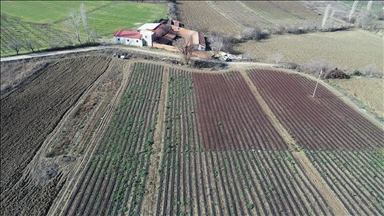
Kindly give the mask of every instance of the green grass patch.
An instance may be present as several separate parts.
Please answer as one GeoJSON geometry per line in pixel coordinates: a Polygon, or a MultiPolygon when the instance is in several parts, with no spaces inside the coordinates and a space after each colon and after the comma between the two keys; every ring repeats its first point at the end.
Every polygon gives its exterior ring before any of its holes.
{"type": "Polygon", "coordinates": [[[69,10],[75,10],[79,11],[80,6],[83,2],[88,11],[94,10],[112,3],[113,2],[101,1],[88,1],[84,2],[78,1],[1,1],[1,13],[5,13],[9,16],[16,17],[20,18],[23,22],[47,23],[59,21],[65,19],[68,14],[69,10]]]}
{"type": "Polygon", "coordinates": [[[88,13],[88,20],[91,28],[99,32],[102,36],[106,36],[112,34],[120,29],[128,29],[135,28],[144,23],[151,22],[158,19],[166,17],[167,8],[165,4],[158,4],[127,2],[95,1],[84,1],[86,2],[76,1],[1,1],[1,13],[5,13],[7,16],[20,18],[21,21],[31,23],[48,24],[52,24],[52,28],[59,30],[63,30],[63,21],[71,10],[78,12],[80,11],[80,6],[83,2],[88,13]]]}
{"type": "MultiPolygon", "coordinates": [[[[87,10],[88,22],[91,29],[97,31],[103,38],[112,39],[112,35],[118,30],[123,29],[135,29],[145,23],[152,22],[161,18],[166,18],[167,9],[166,4],[140,3],[135,2],[99,1],[88,1],[84,2],[72,1],[1,1],[1,13],[6,15],[4,20],[2,20],[1,43],[1,56],[12,55],[16,53],[6,46],[14,39],[23,41],[30,39],[37,41],[38,47],[36,50],[74,45],[79,43],[68,36],[72,35],[64,28],[64,21],[71,10],[80,13],[80,6],[83,2],[87,10]]],[[[81,37],[84,43],[86,39],[86,35],[82,26],[81,28],[81,37]]],[[[23,47],[20,51],[21,54],[30,52],[27,48],[23,47]]]]}

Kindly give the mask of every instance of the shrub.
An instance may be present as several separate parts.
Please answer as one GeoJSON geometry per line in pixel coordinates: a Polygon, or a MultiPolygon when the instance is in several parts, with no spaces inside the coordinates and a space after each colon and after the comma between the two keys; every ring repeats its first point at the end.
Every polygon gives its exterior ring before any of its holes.
{"type": "Polygon", "coordinates": [[[359,70],[355,70],[352,75],[358,76],[362,75],[361,74],[359,70]]]}
{"type": "Polygon", "coordinates": [[[377,69],[376,64],[371,64],[364,67],[364,68],[359,71],[361,71],[361,75],[362,74],[369,77],[373,77],[378,75],[379,73],[377,69]]]}
{"type": "Polygon", "coordinates": [[[282,66],[282,67],[287,69],[292,70],[300,71],[300,65],[296,63],[292,62],[286,62],[288,63],[284,63],[282,66]]]}

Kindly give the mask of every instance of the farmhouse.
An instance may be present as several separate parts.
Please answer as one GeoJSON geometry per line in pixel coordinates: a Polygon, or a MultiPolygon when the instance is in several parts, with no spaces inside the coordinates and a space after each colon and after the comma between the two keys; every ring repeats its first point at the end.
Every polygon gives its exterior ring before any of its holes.
{"type": "Polygon", "coordinates": [[[152,46],[153,41],[155,41],[158,34],[158,37],[162,36],[161,33],[163,32],[162,28],[163,24],[157,23],[147,23],[138,28],[137,31],[123,30],[118,30],[114,35],[114,42],[123,44],[142,47],[143,46],[152,46]]]}
{"type": "Polygon", "coordinates": [[[123,30],[118,30],[114,35],[114,42],[122,44],[142,47],[143,46],[148,46],[167,49],[172,51],[176,50],[171,46],[173,40],[177,37],[187,38],[191,38],[196,50],[204,51],[206,49],[206,45],[205,38],[203,33],[187,29],[180,27],[180,23],[178,21],[174,21],[172,26],[170,27],[160,23],[147,23],[138,28],[137,31],[123,30]]]}

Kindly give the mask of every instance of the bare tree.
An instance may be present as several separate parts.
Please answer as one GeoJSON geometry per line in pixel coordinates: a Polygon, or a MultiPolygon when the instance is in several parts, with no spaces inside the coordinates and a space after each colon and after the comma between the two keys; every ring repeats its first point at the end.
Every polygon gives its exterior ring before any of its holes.
{"type": "Polygon", "coordinates": [[[222,36],[215,32],[210,32],[210,34],[208,38],[210,45],[210,46],[212,49],[216,54],[220,52],[222,49],[224,45],[224,40],[223,36],[222,36]]]}
{"type": "Polygon", "coordinates": [[[244,30],[243,37],[246,39],[254,40],[258,40],[260,39],[262,34],[262,30],[261,29],[256,27],[257,28],[247,28],[244,30]]]}
{"type": "Polygon", "coordinates": [[[326,23],[326,22],[328,18],[331,6],[332,5],[328,4],[325,10],[324,16],[322,22],[322,28],[324,31],[326,23]]]}
{"type": "Polygon", "coordinates": [[[324,73],[325,74],[333,69],[335,67],[330,62],[325,59],[311,59],[308,63],[303,65],[302,69],[303,69],[309,73],[314,73],[317,77],[322,70],[324,73]]]}
{"type": "Polygon", "coordinates": [[[284,57],[284,55],[280,53],[277,52],[270,56],[269,57],[267,60],[271,62],[275,62],[276,64],[280,62],[284,57]]]}
{"type": "Polygon", "coordinates": [[[353,14],[354,14],[358,3],[358,1],[354,1],[354,3],[350,12],[349,17],[349,22],[351,22],[353,14]]]}
{"type": "Polygon", "coordinates": [[[23,46],[24,45],[22,41],[18,39],[13,39],[15,40],[10,41],[7,46],[9,47],[7,48],[14,50],[18,56],[20,50],[23,46]]]}
{"type": "Polygon", "coordinates": [[[82,3],[80,6],[80,12],[81,18],[83,25],[85,31],[87,35],[87,42],[91,41],[90,40],[90,30],[87,17],[87,13],[85,5],[82,3]]]}
{"type": "Polygon", "coordinates": [[[367,11],[371,11],[372,4],[372,0],[370,0],[367,4],[367,11]]]}
{"type": "Polygon", "coordinates": [[[94,42],[101,37],[98,31],[94,30],[91,29],[89,33],[89,37],[91,38],[92,42],[94,42]]]}
{"type": "Polygon", "coordinates": [[[78,41],[81,45],[82,43],[80,35],[80,31],[81,23],[82,19],[80,14],[75,12],[76,11],[72,11],[70,12],[69,12],[68,16],[64,24],[70,35],[71,34],[73,38],[73,39],[78,41]]]}
{"type": "Polygon", "coordinates": [[[358,21],[358,27],[360,27],[364,29],[367,29],[371,27],[373,23],[374,17],[374,16],[371,10],[366,10],[361,13],[359,18],[358,21]]]}
{"type": "Polygon", "coordinates": [[[25,41],[25,46],[30,50],[32,51],[30,52],[34,52],[37,47],[38,49],[39,44],[37,43],[38,42],[32,39],[28,39],[26,40],[25,41]]]}
{"type": "Polygon", "coordinates": [[[192,53],[194,49],[194,46],[192,42],[192,36],[188,37],[190,38],[181,38],[177,40],[174,44],[175,47],[179,50],[182,55],[182,58],[185,64],[189,64],[191,59],[192,53]]]}

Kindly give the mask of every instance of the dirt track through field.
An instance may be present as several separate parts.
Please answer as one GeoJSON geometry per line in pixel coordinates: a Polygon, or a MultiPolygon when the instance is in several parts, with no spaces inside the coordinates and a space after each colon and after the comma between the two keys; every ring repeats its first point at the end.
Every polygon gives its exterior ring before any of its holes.
{"type": "MultiPolygon", "coordinates": [[[[295,140],[283,126],[275,116],[267,104],[261,96],[256,87],[244,70],[241,73],[244,78],[255,96],[265,112],[269,117],[271,121],[280,134],[288,145],[290,150],[297,161],[301,164],[304,169],[304,171],[309,178],[309,179],[315,186],[319,192],[331,208],[335,215],[348,215],[348,212],[345,208],[340,201],[331,190],[319,173],[313,166],[304,153],[297,148],[297,145],[295,140]]],[[[300,174],[304,177],[304,172],[300,174]]],[[[297,170],[301,172],[301,168],[297,170]]]]}
{"type": "Polygon", "coordinates": [[[168,78],[169,68],[165,68],[163,72],[163,81],[161,89],[162,89],[159,106],[158,108],[157,123],[155,129],[154,141],[153,148],[153,153],[150,159],[151,166],[149,167],[147,184],[144,188],[148,188],[143,200],[143,204],[146,208],[143,209],[143,215],[155,215],[156,209],[156,204],[158,197],[157,188],[159,187],[160,179],[158,176],[158,171],[161,167],[162,153],[163,151],[162,146],[164,134],[163,132],[164,128],[165,108],[167,100],[168,90],[168,78]]]}
{"type": "Polygon", "coordinates": [[[94,134],[88,144],[88,147],[84,154],[85,156],[72,173],[73,174],[69,179],[69,180],[56,199],[47,215],[62,214],[65,206],[67,206],[67,202],[74,190],[80,182],[83,170],[87,167],[91,157],[97,148],[97,144],[99,143],[108,127],[107,127],[110,121],[114,111],[117,106],[118,105],[123,94],[129,78],[131,70],[130,69],[130,64],[125,63],[123,71],[123,78],[119,88],[112,99],[109,104],[104,111],[100,122],[95,130],[94,134]]]}
{"type": "Polygon", "coordinates": [[[255,97],[269,118],[271,122],[288,145],[288,146],[291,151],[295,151],[296,149],[296,143],[295,141],[289,133],[281,124],[275,116],[259,93],[256,87],[250,79],[245,71],[241,71],[241,74],[250,88],[255,97]]]}
{"type": "MultiPolygon", "coordinates": [[[[342,204],[340,201],[331,190],[319,173],[313,165],[308,159],[303,152],[294,152],[292,153],[296,160],[300,163],[304,170],[306,175],[308,176],[311,181],[328,204],[332,211],[335,215],[349,215],[348,211],[346,209],[342,204]]],[[[301,175],[305,175],[302,172],[301,175]]],[[[301,171],[300,169],[297,170],[301,171]]]]}

